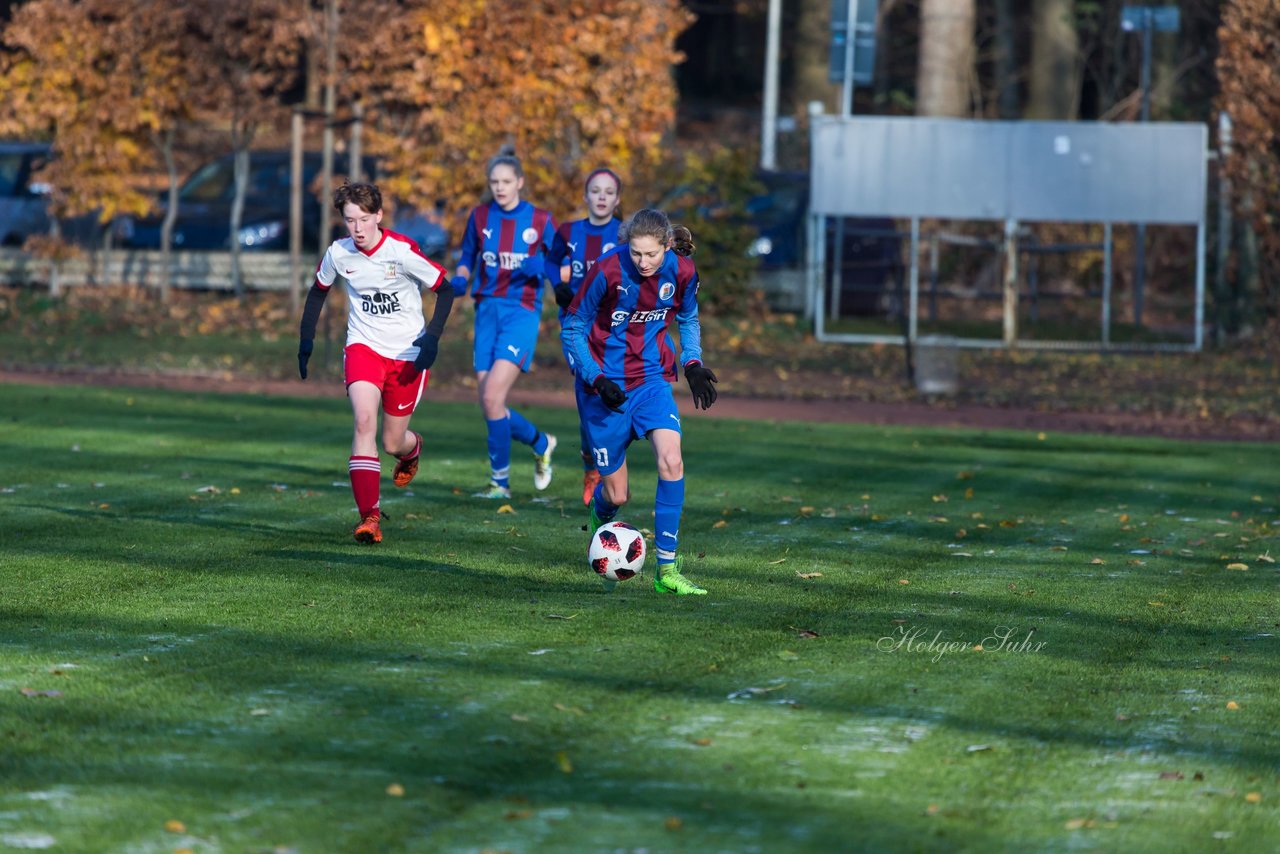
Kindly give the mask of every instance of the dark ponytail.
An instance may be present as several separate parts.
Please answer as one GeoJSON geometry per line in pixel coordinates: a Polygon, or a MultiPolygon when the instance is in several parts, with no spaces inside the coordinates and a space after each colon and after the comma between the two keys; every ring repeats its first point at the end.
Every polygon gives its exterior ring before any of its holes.
{"type": "Polygon", "coordinates": [[[691,256],[696,249],[690,229],[682,225],[672,225],[664,212],[654,209],[644,209],[637,212],[619,228],[619,243],[626,243],[634,238],[646,236],[653,238],[679,255],[686,257],[691,256]]]}

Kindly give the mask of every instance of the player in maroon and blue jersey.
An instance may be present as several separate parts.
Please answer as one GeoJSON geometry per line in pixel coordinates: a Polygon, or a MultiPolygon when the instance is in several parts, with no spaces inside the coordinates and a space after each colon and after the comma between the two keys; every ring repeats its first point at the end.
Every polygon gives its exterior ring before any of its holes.
{"type": "MultiPolygon", "coordinates": [[[[679,327],[681,346],[680,357],[696,408],[708,409],[717,397],[715,374],[703,366],[697,298],[699,278],[690,256],[695,248],[688,228],[672,225],[664,212],[648,209],[639,211],[619,229],[619,247],[599,259],[587,281],[571,303],[562,327],[562,341],[577,378],[592,391],[584,406],[584,420],[601,480],[594,493],[590,513],[590,531],[613,519],[630,497],[625,449],[638,437],[649,438],[657,461],[658,481],[653,512],[658,569],[654,582],[655,590],[681,595],[703,595],[707,591],[683,576],[678,551],[678,529],[684,501],[684,474],[681,447],[681,422],[670,384],[677,380],[675,348],[668,330],[674,317],[679,327]]],[[[603,578],[607,591],[615,584],[603,578]]]]}
{"type": "MultiPolygon", "coordinates": [[[[608,168],[598,168],[586,178],[584,195],[588,211],[588,217],[561,224],[546,259],[548,277],[555,285],[555,296],[562,322],[566,310],[599,257],[616,246],[619,222],[615,215],[619,203],[621,183],[619,177],[608,168]]],[[[591,453],[583,415],[583,404],[588,392],[580,383],[574,382],[580,423],[581,453],[584,467],[583,504],[589,505],[600,476],[591,453]]]]}
{"type": "Polygon", "coordinates": [[[474,363],[482,412],[486,421],[491,472],[490,484],[475,497],[510,498],[509,470],[512,438],[532,447],[535,460],[534,485],[538,491],[547,489],[552,479],[552,457],[557,441],[554,435],[543,433],[523,415],[507,406],[507,395],[520,374],[530,368],[539,329],[545,262],[543,250],[551,246],[557,227],[550,213],[520,198],[525,176],[518,157],[502,153],[490,160],[486,174],[493,201],[477,206],[469,215],[462,243],[460,261],[452,282],[455,294],[464,295],[473,272],[472,294],[476,302],[474,363]]]}

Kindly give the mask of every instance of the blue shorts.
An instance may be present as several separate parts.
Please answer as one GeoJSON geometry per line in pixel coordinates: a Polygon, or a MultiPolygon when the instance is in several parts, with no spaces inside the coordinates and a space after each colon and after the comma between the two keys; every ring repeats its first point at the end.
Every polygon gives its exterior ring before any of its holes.
{"type": "Polygon", "coordinates": [[[681,432],[680,418],[670,384],[663,381],[648,383],[629,391],[621,413],[608,409],[597,395],[589,395],[583,402],[581,416],[591,443],[591,450],[596,466],[602,475],[612,474],[625,463],[627,446],[634,440],[646,436],[653,430],[663,428],[681,432]]]}
{"type": "Polygon", "coordinates": [[[476,305],[474,350],[473,355],[474,369],[478,372],[490,370],[498,359],[514,362],[523,371],[528,371],[536,344],[540,323],[540,313],[525,308],[516,300],[489,297],[479,300],[476,305]]]}

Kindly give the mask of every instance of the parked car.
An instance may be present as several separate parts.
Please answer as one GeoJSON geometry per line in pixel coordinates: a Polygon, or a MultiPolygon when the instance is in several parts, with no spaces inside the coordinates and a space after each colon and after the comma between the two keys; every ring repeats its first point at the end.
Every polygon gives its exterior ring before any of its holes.
{"type": "MultiPolygon", "coordinates": [[[[174,249],[223,251],[231,249],[230,214],[234,193],[234,157],[228,154],[197,169],[179,188],[179,208],[173,234],[174,249]]],[[[289,247],[291,154],[287,151],[252,152],[241,226],[235,238],[243,249],[257,251],[282,251],[289,247]]],[[[129,248],[158,249],[167,202],[167,192],[161,199],[154,214],[146,217],[122,217],[117,224],[117,233],[122,245],[129,248]]],[[[309,190],[322,170],[322,155],[318,152],[306,152],[303,159],[303,187],[302,244],[306,252],[314,252],[319,241],[320,209],[309,190]]],[[[442,227],[429,222],[420,226],[414,235],[427,255],[443,255],[448,238],[442,227]]],[[[348,171],[345,155],[335,155],[334,172],[338,176],[348,171]]],[[[365,174],[373,174],[375,166],[373,159],[365,158],[365,174]]],[[[335,216],[333,222],[335,238],[343,234],[335,216]]]]}
{"type": "Polygon", "coordinates": [[[32,181],[33,175],[52,154],[49,144],[22,142],[2,142],[0,146],[0,244],[7,247],[20,247],[31,235],[48,233],[50,224],[48,209],[48,188],[32,181]]]}

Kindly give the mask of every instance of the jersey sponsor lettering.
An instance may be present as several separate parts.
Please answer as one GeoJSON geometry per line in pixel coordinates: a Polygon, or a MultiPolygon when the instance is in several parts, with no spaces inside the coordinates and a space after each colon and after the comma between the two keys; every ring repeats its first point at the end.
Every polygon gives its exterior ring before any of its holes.
{"type": "Polygon", "coordinates": [[[523,261],[528,257],[528,253],[512,252],[498,252],[497,265],[500,269],[511,270],[516,270],[520,268],[523,261]]]}
{"type": "Polygon", "coordinates": [[[669,307],[652,310],[637,310],[629,313],[624,310],[616,310],[611,313],[611,329],[625,322],[634,323],[646,323],[660,321],[664,322],[670,309],[669,307]]]}
{"type": "Polygon", "coordinates": [[[360,294],[361,308],[365,313],[379,315],[388,315],[402,310],[398,294],[379,291],[377,292],[360,294]]]}

